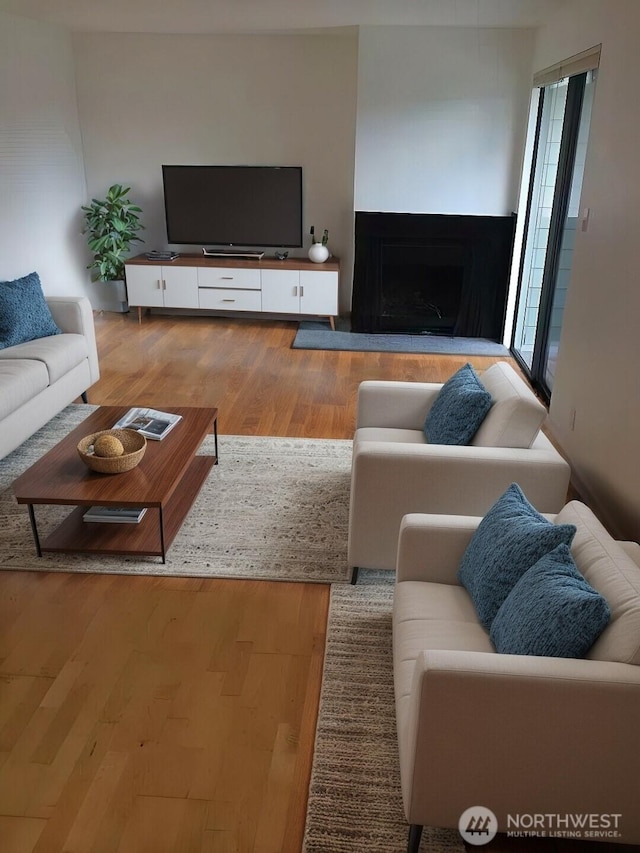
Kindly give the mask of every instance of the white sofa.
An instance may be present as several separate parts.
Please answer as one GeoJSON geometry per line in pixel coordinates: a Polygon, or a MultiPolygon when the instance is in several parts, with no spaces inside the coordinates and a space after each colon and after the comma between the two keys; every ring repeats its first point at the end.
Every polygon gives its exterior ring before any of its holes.
{"type": "Polygon", "coordinates": [[[400,532],[393,611],[394,682],[402,791],[406,819],[411,826],[409,850],[416,850],[422,825],[457,828],[461,813],[473,806],[484,806],[496,813],[499,831],[507,831],[508,815],[617,815],[619,837],[602,836],[601,840],[640,844],[640,811],[638,801],[640,775],[640,545],[615,541],[585,505],[573,500],[554,519],[558,523],[576,524],[577,532],[570,551],[585,580],[607,599],[612,619],[583,659],[497,654],[476,615],[472,600],[456,578],[461,558],[480,518],[414,514],[404,517],[400,532]]]}
{"type": "Polygon", "coordinates": [[[480,380],[493,397],[493,405],[469,446],[427,444],[423,428],[427,413],[441,389],[442,384],[413,382],[365,381],[359,386],[356,431],[354,436],[349,520],[348,561],[355,581],[358,568],[394,570],[400,521],[404,515],[411,512],[483,515],[512,482],[518,483],[531,503],[541,512],[557,512],[566,502],[571,468],[540,430],[547,415],[546,409],[512,367],[507,362],[498,362],[480,375],[480,380]]]}
{"type": "Polygon", "coordinates": [[[0,350],[0,458],[6,456],[71,402],[82,395],[86,401],[86,390],[99,379],[99,371],[93,314],[90,302],[86,297],[59,296],[46,298],[56,325],[62,330],[62,334],[38,339],[0,350]]]}

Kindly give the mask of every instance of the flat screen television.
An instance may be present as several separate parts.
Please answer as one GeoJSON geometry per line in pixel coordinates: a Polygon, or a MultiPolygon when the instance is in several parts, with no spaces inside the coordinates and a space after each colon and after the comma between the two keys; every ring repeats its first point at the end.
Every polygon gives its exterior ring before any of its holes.
{"type": "Polygon", "coordinates": [[[203,246],[276,247],[302,247],[302,168],[295,166],[252,166],[162,165],[165,208],[168,241],[172,244],[195,244],[203,246]]]}

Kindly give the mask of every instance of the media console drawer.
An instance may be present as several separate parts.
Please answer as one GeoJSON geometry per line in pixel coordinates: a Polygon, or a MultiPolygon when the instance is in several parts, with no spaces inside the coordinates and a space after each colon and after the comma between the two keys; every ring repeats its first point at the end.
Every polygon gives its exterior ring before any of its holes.
{"type": "Polygon", "coordinates": [[[215,288],[251,289],[256,290],[261,290],[261,273],[259,269],[241,269],[210,267],[198,268],[198,287],[215,288]]]}
{"type": "Polygon", "coordinates": [[[199,307],[203,309],[262,312],[262,295],[260,290],[234,289],[213,287],[211,288],[199,288],[199,307]]]}

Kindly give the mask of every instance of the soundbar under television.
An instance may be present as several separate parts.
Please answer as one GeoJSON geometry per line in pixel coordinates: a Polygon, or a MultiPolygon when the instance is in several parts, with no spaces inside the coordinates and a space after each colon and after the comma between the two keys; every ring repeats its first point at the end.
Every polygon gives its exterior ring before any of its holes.
{"type": "Polygon", "coordinates": [[[174,244],[192,244],[207,247],[213,246],[262,247],[302,247],[302,168],[290,166],[215,166],[162,165],[168,243],[174,244]]]}

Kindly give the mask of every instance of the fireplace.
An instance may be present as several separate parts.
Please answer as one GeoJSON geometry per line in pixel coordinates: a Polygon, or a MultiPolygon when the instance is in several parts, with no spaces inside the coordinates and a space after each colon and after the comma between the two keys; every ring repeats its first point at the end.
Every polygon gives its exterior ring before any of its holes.
{"type": "Polygon", "coordinates": [[[494,217],[478,216],[356,212],[354,279],[351,322],[353,331],[423,334],[442,334],[487,338],[498,341],[502,336],[516,216],[494,217]]]}

